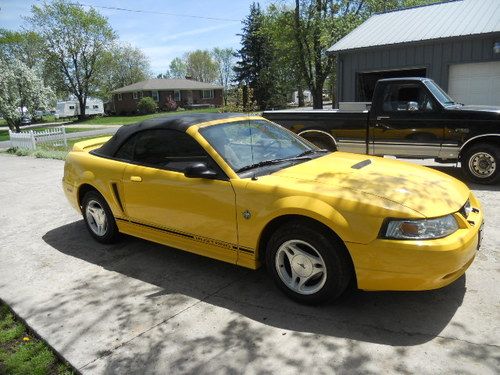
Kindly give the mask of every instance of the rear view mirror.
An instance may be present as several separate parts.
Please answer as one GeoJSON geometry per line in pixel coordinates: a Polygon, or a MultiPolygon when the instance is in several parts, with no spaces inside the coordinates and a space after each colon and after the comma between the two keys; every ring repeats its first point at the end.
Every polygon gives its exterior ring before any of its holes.
{"type": "Polygon", "coordinates": [[[192,178],[197,178],[214,179],[217,177],[217,173],[213,170],[208,167],[205,163],[201,162],[197,162],[192,164],[185,168],[184,173],[185,177],[192,178]]]}
{"type": "Polygon", "coordinates": [[[414,111],[418,111],[419,109],[418,103],[413,101],[409,101],[407,104],[407,110],[412,112],[414,111]]]}

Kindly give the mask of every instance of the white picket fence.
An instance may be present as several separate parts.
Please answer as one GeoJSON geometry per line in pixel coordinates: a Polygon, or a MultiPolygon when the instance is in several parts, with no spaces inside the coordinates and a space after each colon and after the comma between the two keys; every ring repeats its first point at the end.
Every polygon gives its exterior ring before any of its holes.
{"type": "Polygon", "coordinates": [[[9,135],[11,143],[11,147],[35,150],[39,144],[50,144],[54,146],[61,146],[63,145],[67,147],[67,139],[65,127],[61,126],[62,127],[55,127],[40,131],[35,131],[31,130],[18,133],[9,130],[9,135]]]}

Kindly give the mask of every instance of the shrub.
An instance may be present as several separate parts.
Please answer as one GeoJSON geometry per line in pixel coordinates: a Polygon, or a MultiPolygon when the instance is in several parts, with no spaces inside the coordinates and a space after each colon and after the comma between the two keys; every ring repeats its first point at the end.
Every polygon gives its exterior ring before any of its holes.
{"type": "Polygon", "coordinates": [[[168,97],[165,102],[164,107],[165,110],[168,111],[176,111],[178,107],[177,103],[170,97],[172,96],[168,96],[168,97]]]}
{"type": "Polygon", "coordinates": [[[157,111],[157,105],[155,101],[150,97],[143,97],[139,102],[137,106],[139,113],[144,114],[149,114],[153,113],[157,111]]]}

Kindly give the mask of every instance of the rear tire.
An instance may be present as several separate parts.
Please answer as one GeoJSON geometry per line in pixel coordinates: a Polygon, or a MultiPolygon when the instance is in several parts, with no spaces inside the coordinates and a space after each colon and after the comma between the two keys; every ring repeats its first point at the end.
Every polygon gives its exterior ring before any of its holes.
{"type": "Polygon", "coordinates": [[[500,148],[494,144],[488,143],[478,143],[466,149],[461,158],[461,169],[466,178],[473,182],[481,184],[494,184],[500,182],[500,148]]]}
{"type": "Polygon", "coordinates": [[[353,278],[353,271],[347,250],[341,240],[317,225],[303,221],[294,221],[285,224],[277,229],[268,242],[266,252],[266,265],[269,273],[278,287],[291,298],[300,303],[307,304],[318,304],[339,298],[346,290],[353,278]]]}
{"type": "Polygon", "coordinates": [[[86,193],[82,201],[82,212],[85,223],[89,232],[98,242],[106,244],[114,243],[118,239],[119,233],[114,217],[111,210],[102,195],[94,190],[86,193]]]}

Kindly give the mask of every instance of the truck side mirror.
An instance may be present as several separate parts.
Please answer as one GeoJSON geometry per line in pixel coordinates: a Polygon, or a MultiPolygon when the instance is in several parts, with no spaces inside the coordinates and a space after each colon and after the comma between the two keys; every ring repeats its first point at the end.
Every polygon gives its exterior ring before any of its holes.
{"type": "Polygon", "coordinates": [[[414,112],[419,110],[419,108],[418,103],[413,101],[409,101],[407,104],[407,111],[414,112]]]}

